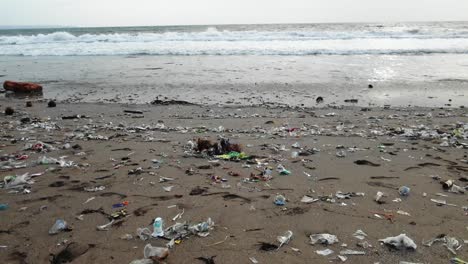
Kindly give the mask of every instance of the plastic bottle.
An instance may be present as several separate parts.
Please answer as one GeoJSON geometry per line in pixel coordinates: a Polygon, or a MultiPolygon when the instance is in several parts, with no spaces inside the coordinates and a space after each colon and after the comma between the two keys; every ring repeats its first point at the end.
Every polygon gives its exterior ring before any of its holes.
{"type": "Polygon", "coordinates": [[[154,229],[152,235],[154,237],[160,237],[164,236],[163,223],[163,222],[162,218],[158,217],[154,220],[153,227],[154,229]]]}
{"type": "Polygon", "coordinates": [[[0,211],[3,211],[8,209],[10,207],[6,204],[0,204],[0,211]]]}

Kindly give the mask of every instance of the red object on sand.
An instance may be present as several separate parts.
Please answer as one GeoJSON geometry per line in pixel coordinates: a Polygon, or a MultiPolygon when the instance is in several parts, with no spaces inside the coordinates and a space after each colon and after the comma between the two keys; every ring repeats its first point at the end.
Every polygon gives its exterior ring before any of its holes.
{"type": "Polygon", "coordinates": [[[5,81],[3,85],[3,88],[8,91],[11,91],[19,93],[29,93],[42,92],[42,86],[38,84],[26,82],[5,81]]]}

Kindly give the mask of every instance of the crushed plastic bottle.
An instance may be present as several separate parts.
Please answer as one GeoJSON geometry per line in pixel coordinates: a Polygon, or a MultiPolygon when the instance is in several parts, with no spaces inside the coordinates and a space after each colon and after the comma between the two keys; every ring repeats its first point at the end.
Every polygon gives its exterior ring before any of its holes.
{"type": "Polygon", "coordinates": [[[282,195],[278,195],[275,197],[274,204],[275,204],[279,206],[282,206],[286,204],[286,198],[282,195]]]}
{"type": "Polygon", "coordinates": [[[154,247],[150,244],[147,244],[144,248],[144,255],[145,259],[147,259],[155,257],[158,259],[165,259],[169,254],[169,250],[168,248],[160,247],[154,247]]]}
{"type": "Polygon", "coordinates": [[[277,236],[277,241],[281,243],[280,244],[278,247],[279,248],[285,244],[289,243],[289,242],[291,239],[293,235],[293,232],[289,230],[288,231],[287,230],[283,236],[277,236]]]}
{"type": "Polygon", "coordinates": [[[64,231],[70,229],[67,223],[67,222],[62,219],[57,219],[53,226],[49,229],[49,235],[52,235],[57,234],[62,231],[64,231]]]}

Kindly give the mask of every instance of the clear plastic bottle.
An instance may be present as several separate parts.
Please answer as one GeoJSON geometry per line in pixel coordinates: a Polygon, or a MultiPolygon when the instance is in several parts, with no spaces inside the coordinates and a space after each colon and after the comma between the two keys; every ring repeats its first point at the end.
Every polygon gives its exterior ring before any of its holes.
{"type": "Polygon", "coordinates": [[[163,225],[163,221],[162,218],[158,217],[154,220],[153,227],[154,229],[152,235],[154,237],[163,237],[164,235],[163,225]]]}

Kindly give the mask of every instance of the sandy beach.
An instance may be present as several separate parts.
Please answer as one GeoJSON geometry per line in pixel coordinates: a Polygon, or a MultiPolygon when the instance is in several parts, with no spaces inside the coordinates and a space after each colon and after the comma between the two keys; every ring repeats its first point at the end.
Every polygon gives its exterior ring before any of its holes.
{"type": "Polygon", "coordinates": [[[467,260],[466,194],[462,193],[468,179],[468,116],[466,108],[376,107],[371,108],[354,106],[313,108],[228,106],[110,104],[57,102],[57,107],[47,107],[47,100],[2,98],[0,102],[1,110],[11,106],[16,112],[10,116],[1,113],[1,178],[13,180],[7,176],[34,175],[25,183],[0,190],[0,203],[9,207],[0,212],[0,259],[5,263],[126,263],[143,258],[143,248],[148,244],[164,247],[169,241],[160,237],[143,241],[136,234],[137,229],[147,227],[152,231],[152,221],[161,216],[165,228],[183,221],[194,225],[210,218],[214,224],[207,237],[192,235],[175,244],[164,263],[339,263],[341,256],[348,263],[447,263],[454,257],[467,260]],[[193,147],[198,138],[218,142],[222,137],[242,146],[242,150],[249,158],[242,160],[225,160],[205,152],[198,152],[193,147]],[[394,249],[378,241],[405,233],[417,245],[416,249],[394,249]],[[339,242],[329,245],[311,244],[310,234],[335,234],[339,242]],[[292,238],[280,248],[267,251],[261,249],[261,242],[280,246],[276,236],[282,236],[289,230],[293,232],[292,238]],[[429,247],[423,244],[437,236],[456,239],[455,255],[440,241],[429,247]],[[104,231],[98,231],[97,226],[108,224],[114,213],[122,209],[112,206],[127,200],[126,213],[121,215],[104,231]],[[64,219],[72,229],[53,235],[47,233],[57,219],[64,219]],[[444,189],[441,183],[451,179],[460,190],[444,189]],[[273,202],[279,193],[287,199],[282,207],[273,202]],[[361,229],[366,234],[361,241],[352,234],[361,229]],[[409,187],[409,194],[403,197],[399,192],[401,186],[409,187]],[[324,257],[316,253],[327,248],[334,252],[324,257]],[[346,255],[346,250],[360,251],[359,255],[346,255]],[[281,173],[277,169],[280,164],[290,173],[281,173]],[[377,203],[374,196],[381,191],[383,196],[377,203]],[[27,100],[32,100],[33,107],[24,106],[27,100]],[[173,221],[174,216],[183,212],[182,217],[173,221]],[[55,157],[58,163],[42,158],[55,157]],[[143,113],[124,113],[125,109],[143,113]]]}

